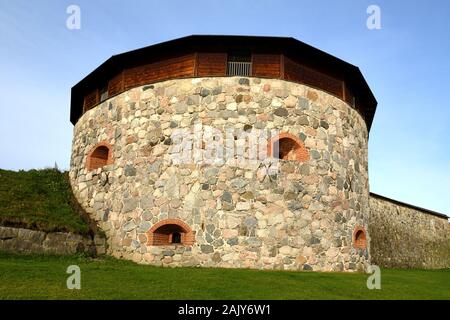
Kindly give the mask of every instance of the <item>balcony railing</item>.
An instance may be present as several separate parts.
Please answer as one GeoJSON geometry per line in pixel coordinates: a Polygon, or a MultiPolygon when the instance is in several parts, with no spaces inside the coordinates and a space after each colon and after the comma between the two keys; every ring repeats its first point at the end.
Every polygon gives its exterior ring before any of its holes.
{"type": "Polygon", "coordinates": [[[235,62],[229,61],[227,67],[227,75],[230,76],[251,76],[251,62],[235,62]]]}

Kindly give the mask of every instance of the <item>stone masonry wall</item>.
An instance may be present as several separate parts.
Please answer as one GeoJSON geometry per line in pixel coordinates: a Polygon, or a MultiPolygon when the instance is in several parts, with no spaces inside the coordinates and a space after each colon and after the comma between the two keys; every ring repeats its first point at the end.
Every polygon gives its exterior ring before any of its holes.
{"type": "Polygon", "coordinates": [[[369,232],[371,236],[371,258],[373,264],[385,267],[394,268],[450,268],[450,227],[447,219],[438,217],[422,211],[406,206],[400,205],[376,196],[370,195],[370,207],[371,213],[369,221],[369,232]]]}
{"type": "MultiPolygon", "coordinates": [[[[107,100],[84,114],[74,127],[70,177],[74,192],[81,204],[107,235],[110,254],[140,263],[168,266],[238,267],[245,268],[338,271],[362,270],[368,265],[369,249],[353,248],[352,238],[355,227],[368,227],[367,127],[361,116],[340,99],[316,89],[282,80],[231,77],[172,80],[135,88],[107,100]],[[271,173],[261,163],[232,160],[221,163],[174,163],[174,154],[181,152],[172,139],[176,129],[192,130],[196,123],[214,128],[224,134],[229,129],[250,131],[265,130],[290,133],[302,141],[310,157],[304,162],[281,160],[279,173],[271,173]],[[179,219],[191,228],[195,237],[193,245],[148,246],[148,233],[151,227],[166,219],[179,219]],[[92,149],[101,142],[109,143],[112,150],[112,163],[90,172],[86,167],[86,158],[92,149]]],[[[233,146],[225,146],[225,152],[246,145],[246,141],[236,136],[233,146]]],[[[209,143],[201,148],[208,149],[209,143]]]]}
{"type": "Polygon", "coordinates": [[[90,255],[105,254],[105,240],[95,236],[94,240],[77,234],[58,232],[51,233],[21,228],[6,227],[0,226],[0,251],[12,252],[17,253],[17,252],[43,254],[69,255],[79,253],[85,253],[90,255]]]}

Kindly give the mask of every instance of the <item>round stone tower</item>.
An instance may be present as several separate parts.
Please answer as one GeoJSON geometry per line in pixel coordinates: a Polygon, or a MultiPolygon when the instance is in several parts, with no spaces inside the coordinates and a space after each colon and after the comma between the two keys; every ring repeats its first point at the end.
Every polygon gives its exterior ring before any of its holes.
{"type": "Polygon", "coordinates": [[[369,210],[369,196],[367,154],[368,133],[376,107],[376,101],[358,68],[292,38],[221,36],[190,36],[114,56],[72,88],[71,116],[74,132],[70,177],[74,192],[80,203],[107,235],[109,254],[141,263],[168,266],[192,266],[334,271],[365,270],[370,260],[370,239],[367,229],[369,210]]]}

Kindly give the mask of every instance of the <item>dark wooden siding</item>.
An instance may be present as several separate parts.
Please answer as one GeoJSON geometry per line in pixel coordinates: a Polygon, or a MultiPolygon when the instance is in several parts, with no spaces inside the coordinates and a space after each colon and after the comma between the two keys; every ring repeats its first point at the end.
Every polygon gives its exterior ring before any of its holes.
{"type": "Polygon", "coordinates": [[[109,81],[108,86],[108,95],[109,97],[120,93],[123,92],[124,88],[123,76],[123,72],[121,72],[118,74],[109,81]]]}
{"type": "Polygon", "coordinates": [[[252,54],[252,75],[256,77],[273,78],[281,78],[281,62],[280,64],[281,55],[275,54],[252,54]]]}
{"type": "Polygon", "coordinates": [[[197,58],[196,75],[200,77],[205,76],[225,76],[227,68],[227,53],[198,53],[197,58]]]}
{"type": "MultiPolygon", "coordinates": [[[[207,52],[200,53],[192,53],[174,57],[126,69],[112,77],[108,82],[108,96],[110,97],[135,87],[148,84],[171,79],[195,77],[220,76],[226,76],[227,64],[227,53],[207,52]]],[[[354,95],[341,80],[303,65],[293,59],[280,54],[266,54],[256,53],[252,55],[252,76],[265,78],[282,79],[312,86],[332,94],[344,100],[354,107],[355,101],[354,95]]],[[[100,100],[99,88],[85,95],[84,99],[83,110],[86,111],[98,104],[100,100]]]]}
{"type": "Polygon", "coordinates": [[[148,64],[125,70],[124,73],[124,86],[125,90],[146,84],[176,78],[194,77],[195,54],[189,54],[178,57],[171,58],[164,60],[148,64]]]}
{"type": "Polygon", "coordinates": [[[344,101],[348,103],[349,105],[354,106],[354,96],[350,90],[349,89],[347,85],[344,85],[344,101]]]}
{"type": "Polygon", "coordinates": [[[364,108],[361,102],[355,97],[355,101],[354,105],[352,104],[350,105],[354,107],[355,111],[356,110],[361,114],[362,118],[366,121],[367,119],[366,115],[364,111],[364,108]]]}
{"type": "Polygon", "coordinates": [[[85,96],[83,106],[84,113],[85,112],[87,111],[99,103],[99,94],[98,89],[95,89],[95,90],[85,96]]]}
{"type": "Polygon", "coordinates": [[[300,63],[296,62],[289,58],[285,57],[284,60],[284,79],[295,82],[302,83],[321,89],[330,93],[338,97],[343,98],[343,82],[335,78],[302,65],[300,63]]]}

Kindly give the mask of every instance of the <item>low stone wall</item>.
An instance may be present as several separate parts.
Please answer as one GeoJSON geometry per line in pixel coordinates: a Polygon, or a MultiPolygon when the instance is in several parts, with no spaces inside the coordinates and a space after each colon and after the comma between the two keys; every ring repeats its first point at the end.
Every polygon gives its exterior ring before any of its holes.
{"type": "Polygon", "coordinates": [[[371,211],[369,222],[369,232],[371,240],[370,246],[371,250],[371,263],[377,265],[392,268],[424,268],[429,269],[450,268],[450,228],[448,220],[444,217],[430,211],[410,206],[371,193],[369,204],[371,211]]]}
{"type": "Polygon", "coordinates": [[[106,239],[97,236],[93,239],[76,234],[59,232],[50,233],[27,229],[0,226],[0,251],[28,253],[67,255],[79,253],[85,253],[90,255],[105,254],[106,239]]]}

